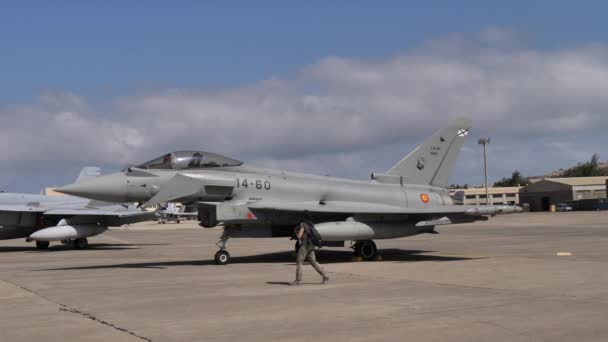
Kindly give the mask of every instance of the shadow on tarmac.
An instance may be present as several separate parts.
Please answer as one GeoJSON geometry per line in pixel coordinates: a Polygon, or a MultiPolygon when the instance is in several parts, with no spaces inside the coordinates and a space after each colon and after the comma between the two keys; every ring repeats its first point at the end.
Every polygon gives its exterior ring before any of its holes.
{"type": "Polygon", "coordinates": [[[271,281],[265,283],[271,285],[276,285],[291,286],[291,283],[289,282],[269,282],[271,281]]]}
{"type": "MultiPolygon", "coordinates": [[[[0,253],[17,252],[43,253],[63,251],[74,250],[74,248],[68,245],[58,243],[50,246],[47,250],[41,250],[37,249],[35,245],[17,246],[0,246],[0,253]]],[[[83,250],[78,250],[85,252],[89,250],[116,250],[139,249],[138,247],[143,246],[159,246],[170,245],[168,244],[131,244],[109,243],[90,243],[87,249],[83,250]]]]}
{"type": "MultiPolygon", "coordinates": [[[[136,263],[128,263],[86,266],[46,269],[37,270],[40,271],[75,270],[84,270],[121,268],[164,269],[168,267],[181,266],[217,266],[213,259],[207,260],[163,261],[136,263]]],[[[424,253],[434,253],[430,251],[391,249],[379,250],[379,254],[383,256],[385,262],[423,262],[421,261],[434,262],[461,261],[479,259],[475,258],[429,255],[424,253]]],[[[246,256],[232,257],[231,262],[236,264],[259,263],[272,263],[295,264],[295,257],[293,252],[289,251],[246,256]]],[[[317,260],[322,264],[343,263],[352,262],[352,252],[348,251],[321,250],[316,252],[317,260]]]]}

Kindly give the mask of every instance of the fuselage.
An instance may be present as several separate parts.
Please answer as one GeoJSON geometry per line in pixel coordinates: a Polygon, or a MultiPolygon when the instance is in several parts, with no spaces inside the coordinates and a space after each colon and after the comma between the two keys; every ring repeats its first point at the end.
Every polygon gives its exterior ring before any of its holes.
{"type": "Polygon", "coordinates": [[[428,186],[405,184],[390,184],[373,181],[363,181],[251,167],[244,165],[236,167],[215,168],[196,170],[145,170],[151,175],[143,175],[136,173],[123,172],[100,177],[94,181],[104,183],[96,187],[105,190],[86,195],[99,200],[118,202],[146,202],[158,193],[159,189],[170,182],[178,173],[193,179],[199,180],[200,188],[190,195],[173,199],[172,201],[182,203],[199,202],[217,202],[244,203],[270,201],[307,202],[327,202],[334,201],[358,203],[366,203],[370,205],[387,205],[399,207],[422,208],[432,205],[452,205],[452,200],[445,189],[428,186]]]}

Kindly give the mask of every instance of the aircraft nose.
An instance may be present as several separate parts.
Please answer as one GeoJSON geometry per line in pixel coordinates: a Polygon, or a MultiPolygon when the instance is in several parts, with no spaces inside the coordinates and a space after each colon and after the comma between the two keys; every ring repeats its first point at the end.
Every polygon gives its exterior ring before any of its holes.
{"type": "Polygon", "coordinates": [[[97,200],[120,203],[121,202],[125,202],[127,189],[126,176],[121,173],[115,173],[68,185],[56,189],[56,191],[66,194],[81,197],[97,200]]]}

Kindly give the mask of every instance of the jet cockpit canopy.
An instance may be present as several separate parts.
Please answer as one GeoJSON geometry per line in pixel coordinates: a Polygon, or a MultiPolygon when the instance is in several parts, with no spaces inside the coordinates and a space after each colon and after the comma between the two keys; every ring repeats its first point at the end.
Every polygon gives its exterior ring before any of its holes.
{"type": "Polygon", "coordinates": [[[146,169],[163,169],[170,170],[193,169],[199,169],[219,167],[241,166],[243,162],[219,155],[202,151],[178,151],[169,153],[137,166],[137,168],[146,169]]]}

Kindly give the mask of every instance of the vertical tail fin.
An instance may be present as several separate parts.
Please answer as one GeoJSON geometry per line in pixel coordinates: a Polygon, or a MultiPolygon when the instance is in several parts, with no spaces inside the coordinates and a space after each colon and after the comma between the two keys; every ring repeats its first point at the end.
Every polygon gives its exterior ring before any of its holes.
{"type": "MultiPolygon", "coordinates": [[[[92,166],[87,166],[82,169],[80,173],[75,182],[76,183],[98,177],[101,175],[101,168],[92,166]]],[[[113,205],[117,205],[115,203],[111,203],[94,200],[90,200],[87,204],[87,206],[97,208],[101,207],[105,207],[113,205]]]]}
{"type": "Polygon", "coordinates": [[[451,173],[465,138],[472,126],[471,119],[459,118],[453,121],[446,127],[438,131],[411,152],[404,158],[390,169],[387,174],[405,177],[407,183],[426,185],[430,185],[444,188],[447,187],[448,178],[451,173]]]}
{"type": "Polygon", "coordinates": [[[88,166],[82,169],[75,183],[90,179],[95,178],[101,175],[100,167],[96,167],[88,166]]]}

